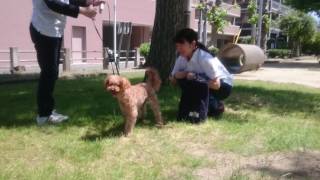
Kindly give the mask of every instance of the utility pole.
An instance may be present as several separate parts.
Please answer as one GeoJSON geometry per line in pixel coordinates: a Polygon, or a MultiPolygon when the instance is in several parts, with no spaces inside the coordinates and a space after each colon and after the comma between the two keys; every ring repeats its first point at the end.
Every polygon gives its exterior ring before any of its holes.
{"type": "Polygon", "coordinates": [[[117,0],[114,0],[114,4],[113,8],[114,12],[114,20],[113,35],[113,42],[114,40],[113,44],[114,48],[113,48],[114,50],[113,51],[114,59],[115,63],[119,63],[117,61],[117,15],[116,17],[117,13],[117,9],[116,8],[117,4],[117,0]]]}
{"type": "Polygon", "coordinates": [[[260,48],[261,47],[261,43],[262,23],[263,19],[262,15],[263,11],[263,1],[265,0],[259,0],[259,5],[258,3],[259,7],[259,12],[258,27],[258,33],[257,44],[260,48]]]}
{"type": "Polygon", "coordinates": [[[185,23],[185,27],[189,28],[191,27],[190,23],[191,11],[191,1],[189,0],[185,0],[184,3],[185,3],[184,5],[184,9],[185,23]]]}
{"type": "MultiPolygon", "coordinates": [[[[203,10],[201,9],[199,9],[199,14],[200,12],[199,17],[198,26],[198,30],[199,42],[203,42],[203,36],[202,35],[203,31],[202,27],[203,28],[202,24],[203,16],[203,10]]],[[[200,3],[203,3],[203,0],[200,0],[200,3]]]]}
{"type": "Polygon", "coordinates": [[[204,21],[203,30],[204,28],[203,33],[203,42],[202,42],[206,47],[207,43],[207,15],[208,9],[207,0],[205,0],[205,4],[204,13],[203,12],[204,16],[204,21]]]}

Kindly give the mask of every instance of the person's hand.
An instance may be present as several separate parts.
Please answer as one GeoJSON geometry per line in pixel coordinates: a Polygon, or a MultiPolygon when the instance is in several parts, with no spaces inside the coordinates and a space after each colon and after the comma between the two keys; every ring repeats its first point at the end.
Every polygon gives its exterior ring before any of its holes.
{"type": "Polygon", "coordinates": [[[194,80],[196,76],[195,73],[189,72],[188,71],[186,78],[189,80],[194,80]]]}
{"type": "Polygon", "coordinates": [[[182,71],[175,73],[175,75],[174,75],[176,79],[183,79],[187,77],[188,72],[182,71]]]}
{"type": "Polygon", "coordinates": [[[213,80],[210,80],[209,83],[209,88],[215,90],[219,90],[221,85],[220,84],[220,80],[221,79],[217,78],[213,80]]]}
{"type": "Polygon", "coordinates": [[[95,6],[99,6],[104,3],[105,3],[105,1],[99,0],[87,0],[87,4],[88,6],[91,5],[95,6]]]}
{"type": "Polygon", "coordinates": [[[94,19],[97,13],[97,9],[93,7],[93,5],[88,6],[90,7],[80,7],[79,11],[80,13],[81,14],[89,18],[94,19]]]}
{"type": "Polygon", "coordinates": [[[171,76],[170,75],[169,80],[174,87],[177,83],[177,80],[173,77],[171,76]]]}

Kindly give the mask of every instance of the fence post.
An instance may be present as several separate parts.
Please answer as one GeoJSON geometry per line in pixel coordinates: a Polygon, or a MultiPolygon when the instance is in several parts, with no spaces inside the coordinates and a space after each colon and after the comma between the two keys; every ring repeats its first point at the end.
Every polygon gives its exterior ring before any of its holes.
{"type": "Polygon", "coordinates": [[[141,65],[140,64],[140,52],[139,48],[135,48],[135,52],[136,50],[135,55],[134,67],[141,65]]]}
{"type": "Polygon", "coordinates": [[[109,65],[109,59],[108,52],[108,48],[103,48],[103,55],[102,53],[103,57],[103,70],[108,69],[109,65]]]}
{"type": "Polygon", "coordinates": [[[64,51],[63,55],[64,53],[63,69],[64,72],[70,72],[71,68],[71,52],[69,48],[64,48],[63,51],[64,51]]]}
{"type": "Polygon", "coordinates": [[[19,61],[18,56],[18,48],[16,47],[10,47],[10,70],[13,75],[14,71],[14,69],[17,65],[18,66],[19,61]]]}

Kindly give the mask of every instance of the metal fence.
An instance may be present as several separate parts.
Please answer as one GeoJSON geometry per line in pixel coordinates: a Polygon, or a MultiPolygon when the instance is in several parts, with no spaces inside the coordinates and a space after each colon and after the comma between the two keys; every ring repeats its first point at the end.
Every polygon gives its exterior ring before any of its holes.
{"type": "MultiPolygon", "coordinates": [[[[108,69],[110,61],[108,58],[104,58],[104,50],[98,51],[72,51],[68,48],[63,48],[61,51],[61,55],[60,62],[63,67],[63,71],[67,72],[72,71],[72,66],[77,66],[81,65],[82,69],[84,69],[89,66],[94,65],[103,69],[108,69]],[[73,57],[76,53],[81,54],[80,58],[73,57]]],[[[0,50],[0,73],[9,73],[13,74],[16,73],[18,67],[22,67],[27,73],[29,69],[38,68],[38,65],[35,50],[20,50],[16,47],[11,47],[7,50],[0,50]]],[[[122,50],[118,52],[119,56],[119,62],[123,65],[119,67],[126,68],[130,68],[138,66],[142,64],[144,59],[141,55],[140,57],[139,48],[131,50],[122,50]],[[129,64],[130,63],[133,65],[129,66],[129,64]]]]}

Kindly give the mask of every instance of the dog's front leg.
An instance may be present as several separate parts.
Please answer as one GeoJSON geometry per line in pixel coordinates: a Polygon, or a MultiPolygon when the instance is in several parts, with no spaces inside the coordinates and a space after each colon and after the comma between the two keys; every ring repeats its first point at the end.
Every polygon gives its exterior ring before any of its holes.
{"type": "Polygon", "coordinates": [[[129,136],[132,132],[137,120],[138,112],[137,108],[136,107],[132,109],[131,110],[131,111],[126,114],[124,114],[126,122],[125,123],[125,128],[124,132],[125,136],[129,136]]]}

